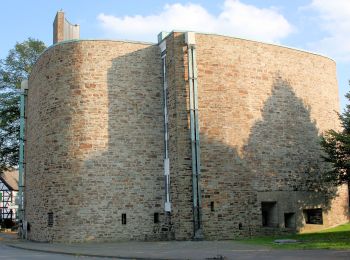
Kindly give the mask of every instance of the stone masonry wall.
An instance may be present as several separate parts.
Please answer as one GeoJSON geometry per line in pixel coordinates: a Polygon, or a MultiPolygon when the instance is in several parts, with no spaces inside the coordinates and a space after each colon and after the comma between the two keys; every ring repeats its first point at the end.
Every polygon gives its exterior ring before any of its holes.
{"type": "Polygon", "coordinates": [[[347,196],[343,188],[341,197],[336,197],[336,189],[322,184],[319,180],[319,174],[325,166],[320,157],[319,134],[328,129],[338,129],[339,125],[336,113],[339,109],[335,64],[332,60],[321,56],[283,47],[251,41],[215,35],[196,34],[196,44],[198,72],[199,109],[201,141],[203,216],[204,234],[207,239],[230,238],[266,232],[262,227],[261,201],[277,201],[279,221],[278,227],[284,228],[284,213],[295,213],[295,222],[297,230],[305,228],[305,222],[302,215],[303,209],[322,207],[324,216],[324,225],[317,225],[318,229],[348,221],[346,206],[347,196]],[[298,198],[289,204],[283,198],[298,198]],[[210,207],[214,202],[214,210],[210,207]],[[264,196],[268,191],[270,196],[264,196]],[[334,197],[338,204],[334,203],[334,197]]]}
{"type": "MultiPolygon", "coordinates": [[[[180,240],[193,238],[192,181],[187,48],[183,32],[173,32],[166,39],[166,71],[168,86],[170,193],[172,208],[170,217],[164,217],[163,138],[162,75],[160,51],[157,45],[111,41],[81,41],[61,43],[47,50],[34,67],[29,82],[27,115],[25,201],[26,217],[31,227],[29,239],[41,241],[57,241],[74,242],[92,240],[142,240],[172,238],[180,240]],[[48,215],[53,212],[53,227],[48,227],[48,215]],[[154,223],[154,213],[160,213],[160,223],[154,223]],[[122,224],[122,214],[126,214],[126,225],[122,224]]],[[[321,56],[274,45],[215,35],[196,34],[201,160],[201,181],[203,233],[205,239],[226,239],[277,232],[290,232],[296,230],[320,229],[347,221],[347,187],[336,188],[323,185],[318,175],[325,167],[320,158],[319,134],[326,130],[340,128],[336,113],[339,109],[335,64],[332,60],[321,56]],[[276,202],[274,221],[274,227],[262,228],[262,202],[276,202]],[[304,209],[323,208],[323,225],[305,225],[304,209]],[[293,214],[294,228],[285,228],[285,213],[293,214]]]]}
{"type": "Polygon", "coordinates": [[[109,41],[78,41],[59,44],[47,50],[40,58],[34,67],[29,82],[27,117],[26,170],[25,189],[25,217],[30,225],[29,239],[40,241],[59,241],[74,242],[92,240],[137,240],[159,239],[160,224],[154,222],[154,213],[160,213],[160,223],[164,217],[163,200],[163,134],[162,113],[161,60],[158,46],[136,43],[109,41]],[[53,212],[53,226],[48,228],[48,215],[53,212]],[[126,214],[126,225],[122,225],[122,214],[126,214]]]}
{"type": "Polygon", "coordinates": [[[65,20],[64,16],[64,12],[60,11],[56,13],[55,19],[53,25],[53,44],[60,42],[64,40],[64,24],[65,20]]]}
{"type": "Polygon", "coordinates": [[[173,225],[173,230],[175,239],[191,239],[193,235],[192,184],[191,155],[191,149],[189,111],[188,101],[189,97],[187,75],[187,57],[185,53],[184,39],[184,34],[175,32],[166,38],[166,49],[167,55],[166,59],[167,67],[167,77],[169,93],[168,109],[169,119],[169,148],[170,170],[170,186],[172,209],[171,213],[173,225]]]}

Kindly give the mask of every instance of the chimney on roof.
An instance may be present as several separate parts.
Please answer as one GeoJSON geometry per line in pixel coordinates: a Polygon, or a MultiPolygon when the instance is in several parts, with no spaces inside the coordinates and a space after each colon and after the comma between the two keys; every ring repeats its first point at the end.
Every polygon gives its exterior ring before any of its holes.
{"type": "Polygon", "coordinates": [[[64,12],[61,10],[57,12],[53,25],[53,44],[63,41],[77,39],[81,38],[80,37],[80,26],[76,24],[74,25],[70,23],[66,20],[64,16],[64,12]]]}

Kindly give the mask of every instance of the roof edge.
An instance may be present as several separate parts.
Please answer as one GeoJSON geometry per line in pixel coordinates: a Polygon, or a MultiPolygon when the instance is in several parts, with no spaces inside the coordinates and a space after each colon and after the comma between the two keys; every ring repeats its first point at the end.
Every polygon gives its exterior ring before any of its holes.
{"type": "MultiPolygon", "coordinates": [[[[41,52],[36,61],[33,65],[33,67],[35,67],[37,63],[44,54],[48,51],[56,47],[57,46],[65,44],[73,43],[94,41],[99,42],[105,42],[103,41],[110,42],[118,42],[122,43],[139,44],[147,45],[151,46],[153,45],[157,45],[157,43],[147,42],[140,41],[126,40],[120,40],[102,39],[71,39],[73,40],[69,40],[61,41],[51,45],[48,47],[42,52],[41,52]]],[[[32,76],[30,75],[29,74],[28,79],[32,76]]]]}
{"type": "Polygon", "coordinates": [[[205,32],[197,31],[176,30],[175,30],[173,30],[161,41],[163,41],[168,38],[171,34],[176,33],[195,32],[193,33],[205,35],[219,36],[224,37],[241,40],[248,41],[252,42],[265,44],[288,49],[306,53],[326,58],[336,63],[336,61],[332,58],[324,54],[310,51],[294,47],[283,45],[272,43],[256,40],[248,38],[240,37],[233,36],[229,35],[214,33],[205,32]]]}

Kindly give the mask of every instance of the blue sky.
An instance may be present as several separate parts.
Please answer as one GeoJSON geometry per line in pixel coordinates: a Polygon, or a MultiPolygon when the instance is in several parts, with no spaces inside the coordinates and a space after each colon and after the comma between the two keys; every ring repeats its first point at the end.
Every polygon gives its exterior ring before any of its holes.
{"type": "Polygon", "coordinates": [[[348,101],[343,97],[348,90],[350,55],[350,0],[217,0],[197,1],[173,0],[163,1],[159,0],[145,1],[129,0],[125,1],[117,0],[32,0],[18,0],[14,1],[1,1],[0,31],[2,36],[0,42],[0,58],[4,58],[16,42],[20,42],[30,37],[42,40],[49,46],[52,42],[52,24],[56,11],[63,9],[68,20],[72,23],[81,24],[81,39],[126,39],[156,42],[156,36],[159,31],[176,29],[193,30],[204,32],[212,32],[280,44],[323,54],[332,58],[337,62],[337,70],[341,105],[342,109],[348,101]]]}

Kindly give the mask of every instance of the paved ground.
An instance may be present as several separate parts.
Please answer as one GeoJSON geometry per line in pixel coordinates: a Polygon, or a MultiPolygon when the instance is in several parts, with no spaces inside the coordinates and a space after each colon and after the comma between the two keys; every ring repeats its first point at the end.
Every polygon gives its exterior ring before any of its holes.
{"type": "Polygon", "coordinates": [[[13,248],[2,244],[0,243],[0,259],[9,260],[20,260],[24,259],[29,260],[41,259],[44,260],[48,259],[52,260],[79,259],[98,259],[96,258],[78,257],[70,255],[66,255],[49,253],[39,252],[13,248]]]}
{"type": "Polygon", "coordinates": [[[81,259],[91,260],[98,259],[102,259],[99,257],[94,257],[78,256],[63,254],[58,254],[47,252],[36,251],[30,250],[24,250],[20,248],[16,248],[9,246],[16,242],[16,234],[8,234],[0,233],[0,260],[4,259],[9,260],[34,260],[38,259],[38,260],[42,259],[44,260],[48,259],[52,260],[81,259]]]}
{"type": "MultiPolygon", "coordinates": [[[[273,250],[266,248],[252,245],[248,245],[233,241],[185,241],[155,242],[126,242],[104,243],[65,244],[57,243],[40,243],[16,240],[14,236],[5,236],[0,234],[0,244],[6,249],[5,252],[10,248],[18,250],[18,248],[25,249],[23,252],[45,252],[70,254],[77,256],[103,257],[125,259],[294,259],[315,259],[319,260],[324,259],[350,259],[350,251],[342,250],[273,250]],[[8,247],[4,247],[5,243],[8,247]]],[[[57,259],[72,259],[65,255],[57,259]]],[[[11,258],[14,259],[25,259],[23,258],[11,258]]],[[[55,259],[53,254],[51,258],[55,259]]]]}

